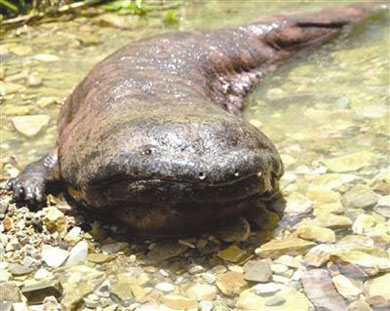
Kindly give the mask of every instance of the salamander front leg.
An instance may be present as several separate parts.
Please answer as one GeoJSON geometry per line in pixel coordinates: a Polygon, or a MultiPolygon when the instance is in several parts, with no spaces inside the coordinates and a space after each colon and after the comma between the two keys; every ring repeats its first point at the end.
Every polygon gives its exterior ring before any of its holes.
{"type": "Polygon", "coordinates": [[[10,179],[6,185],[6,189],[12,191],[16,200],[24,201],[28,201],[33,204],[45,202],[46,198],[46,187],[49,182],[59,181],[60,177],[58,163],[58,158],[56,152],[47,154],[39,160],[28,165],[17,177],[10,179]]]}

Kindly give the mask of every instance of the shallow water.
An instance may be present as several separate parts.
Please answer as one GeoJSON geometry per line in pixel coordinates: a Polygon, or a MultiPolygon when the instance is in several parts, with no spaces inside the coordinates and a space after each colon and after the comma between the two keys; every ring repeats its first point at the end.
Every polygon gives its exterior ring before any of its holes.
{"type": "MultiPolygon", "coordinates": [[[[354,225],[345,225],[335,230],[338,244],[360,244],[363,237],[366,244],[388,250],[390,239],[389,211],[378,209],[376,203],[366,206],[348,201],[348,192],[355,198],[359,196],[353,193],[355,185],[363,186],[367,190],[364,195],[379,198],[389,195],[390,184],[389,167],[390,106],[389,97],[389,61],[389,16],[382,16],[360,24],[351,32],[320,48],[300,54],[266,77],[248,100],[245,118],[265,132],[278,147],[287,169],[282,184],[287,200],[294,201],[299,193],[306,200],[296,200],[303,206],[309,201],[315,204],[306,211],[292,208],[276,230],[275,236],[287,236],[296,229],[293,225],[302,221],[330,213],[347,216],[354,225]],[[337,199],[328,204],[316,196],[319,192],[336,195],[337,199]],[[374,219],[370,224],[356,222],[361,214],[374,219]]],[[[84,17],[16,29],[7,33],[2,42],[2,66],[5,70],[5,91],[4,100],[1,104],[1,161],[21,167],[55,147],[56,137],[56,117],[61,103],[94,64],[126,43],[144,37],[165,32],[233,26],[249,22],[261,17],[284,12],[312,10],[337,5],[331,2],[286,1],[282,2],[236,1],[207,1],[188,4],[177,10],[182,18],[176,27],[166,27],[159,16],[143,19],[130,17],[131,30],[98,26],[95,19],[84,17]],[[49,124],[32,138],[27,138],[16,131],[12,123],[12,118],[17,116],[41,114],[50,116],[49,124]],[[39,86],[29,86],[26,80],[32,75],[43,79],[39,86]]],[[[380,272],[388,271],[390,266],[380,272]]]]}

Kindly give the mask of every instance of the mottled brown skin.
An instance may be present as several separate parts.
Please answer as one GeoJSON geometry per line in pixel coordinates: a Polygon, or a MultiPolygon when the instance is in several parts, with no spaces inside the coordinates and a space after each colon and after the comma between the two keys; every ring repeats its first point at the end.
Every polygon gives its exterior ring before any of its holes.
{"type": "Polygon", "coordinates": [[[283,166],[275,146],[263,133],[240,117],[245,97],[259,82],[263,75],[304,48],[323,43],[339,34],[344,27],[355,23],[375,11],[380,6],[371,5],[341,8],[314,13],[275,17],[264,21],[237,28],[198,32],[166,34],[134,42],[120,49],[95,66],[83,81],[78,85],[61,110],[58,121],[59,138],[58,162],[55,155],[49,155],[30,165],[17,178],[10,181],[9,187],[18,199],[43,201],[46,183],[61,179],[76,203],[91,209],[100,211],[121,220],[137,233],[148,234],[171,234],[198,231],[243,213],[260,197],[274,196],[279,190],[278,181],[283,173],[283,166]]]}

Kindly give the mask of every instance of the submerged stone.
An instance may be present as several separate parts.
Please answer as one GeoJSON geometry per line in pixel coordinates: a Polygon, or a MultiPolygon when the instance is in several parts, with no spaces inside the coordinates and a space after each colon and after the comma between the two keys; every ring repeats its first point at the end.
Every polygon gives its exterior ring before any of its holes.
{"type": "Polygon", "coordinates": [[[49,124],[50,117],[47,115],[42,115],[44,114],[40,115],[32,115],[20,116],[16,116],[11,119],[13,125],[18,132],[28,137],[32,137],[38,134],[43,128],[49,124]]]}
{"type": "Polygon", "coordinates": [[[286,254],[293,255],[305,254],[308,250],[316,245],[315,243],[308,241],[295,237],[289,237],[284,239],[278,240],[272,240],[258,248],[255,251],[256,254],[263,258],[276,258],[282,255],[286,254]]]}
{"type": "Polygon", "coordinates": [[[240,249],[238,246],[234,245],[231,246],[223,250],[218,253],[218,257],[224,260],[226,260],[235,263],[239,262],[246,258],[249,254],[244,250],[240,249]]]}
{"type": "Polygon", "coordinates": [[[53,296],[57,298],[61,297],[63,290],[61,283],[57,280],[52,280],[50,281],[45,281],[37,282],[31,285],[25,286],[22,289],[22,293],[27,299],[30,304],[37,304],[42,303],[45,298],[49,296],[53,296]]]}
{"type": "Polygon", "coordinates": [[[317,309],[325,311],[347,311],[347,306],[342,297],[338,293],[335,288],[331,280],[328,272],[324,269],[315,269],[308,271],[302,276],[301,280],[303,287],[305,293],[317,309]]]}
{"type": "Polygon", "coordinates": [[[347,207],[354,208],[360,208],[364,209],[369,208],[375,206],[378,201],[379,197],[376,193],[369,188],[365,186],[359,185],[357,185],[345,194],[344,194],[343,198],[343,202],[347,207]]]}
{"type": "Polygon", "coordinates": [[[385,308],[390,306],[390,292],[389,288],[390,282],[390,272],[383,275],[370,280],[366,281],[364,285],[368,303],[374,307],[379,308],[385,308]]]}
{"type": "Polygon", "coordinates": [[[364,167],[366,167],[374,163],[377,158],[375,154],[369,151],[362,151],[326,160],[323,161],[326,167],[330,170],[336,173],[342,173],[356,171],[364,167]]]}
{"type": "Polygon", "coordinates": [[[242,273],[240,273],[232,271],[229,271],[222,274],[219,274],[216,281],[216,284],[219,290],[225,295],[231,297],[238,295],[247,284],[242,273]]]}
{"type": "Polygon", "coordinates": [[[262,283],[268,282],[271,280],[272,276],[272,272],[267,260],[259,260],[255,261],[251,261],[247,263],[244,267],[244,279],[248,281],[259,282],[264,282],[262,283]]]}
{"type": "Polygon", "coordinates": [[[316,242],[325,243],[335,243],[336,239],[336,235],[335,234],[331,229],[313,225],[303,225],[299,227],[298,228],[296,232],[299,237],[308,240],[312,240],[316,242]]]}

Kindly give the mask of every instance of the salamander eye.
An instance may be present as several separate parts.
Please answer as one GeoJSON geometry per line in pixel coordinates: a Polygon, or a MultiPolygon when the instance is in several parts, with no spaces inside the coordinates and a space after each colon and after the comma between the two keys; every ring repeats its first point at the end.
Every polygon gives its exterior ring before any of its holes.
{"type": "Polygon", "coordinates": [[[153,152],[153,148],[151,147],[148,147],[144,148],[141,152],[142,155],[151,155],[153,152]]]}
{"type": "Polygon", "coordinates": [[[200,180],[204,180],[206,177],[205,173],[201,172],[200,171],[199,175],[198,175],[200,180]]]}
{"type": "Polygon", "coordinates": [[[240,175],[239,171],[237,170],[235,170],[234,175],[235,177],[239,177],[240,175]]]}

